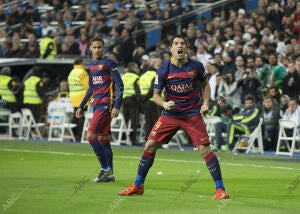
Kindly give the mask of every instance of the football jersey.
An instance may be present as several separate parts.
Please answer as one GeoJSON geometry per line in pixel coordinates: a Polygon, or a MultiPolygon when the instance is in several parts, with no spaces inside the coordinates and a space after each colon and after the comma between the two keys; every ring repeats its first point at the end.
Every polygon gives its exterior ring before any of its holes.
{"type": "Polygon", "coordinates": [[[205,81],[207,77],[205,71],[204,67],[202,63],[191,59],[188,59],[186,63],[180,68],[173,64],[169,61],[165,61],[158,69],[154,85],[155,89],[163,90],[165,87],[166,95],[166,101],[170,101],[170,100],[175,102],[175,109],[171,111],[164,110],[163,113],[164,115],[175,116],[182,116],[182,117],[195,115],[200,113],[200,108],[201,106],[199,89],[200,91],[200,82],[205,81]]]}
{"type": "Polygon", "coordinates": [[[91,97],[93,94],[93,109],[96,110],[98,109],[103,111],[108,110],[110,111],[112,107],[118,109],[120,109],[122,102],[123,88],[123,83],[120,75],[118,71],[116,63],[109,58],[105,57],[100,60],[92,60],[89,67],[89,88],[80,106],[82,109],[84,105],[91,97]]]}

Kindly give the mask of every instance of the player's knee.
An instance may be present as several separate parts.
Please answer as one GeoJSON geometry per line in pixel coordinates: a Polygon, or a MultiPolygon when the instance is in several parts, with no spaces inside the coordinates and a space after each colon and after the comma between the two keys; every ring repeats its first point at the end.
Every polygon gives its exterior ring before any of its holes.
{"type": "Polygon", "coordinates": [[[208,144],[203,144],[205,145],[200,145],[199,144],[198,149],[201,155],[205,157],[206,156],[211,152],[210,145],[208,144]]]}
{"type": "Polygon", "coordinates": [[[160,147],[160,143],[157,142],[152,140],[148,140],[145,145],[145,150],[151,152],[156,152],[156,150],[160,147]]]}
{"type": "Polygon", "coordinates": [[[89,142],[93,140],[97,139],[97,135],[96,135],[93,133],[88,132],[87,135],[87,139],[89,142]]]}

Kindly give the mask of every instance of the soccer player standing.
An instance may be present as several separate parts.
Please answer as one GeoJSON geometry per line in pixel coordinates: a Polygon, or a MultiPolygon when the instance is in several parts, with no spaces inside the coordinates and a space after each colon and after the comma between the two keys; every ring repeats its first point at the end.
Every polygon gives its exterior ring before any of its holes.
{"type": "Polygon", "coordinates": [[[164,108],[161,116],[153,127],[146,143],[145,148],[138,167],[138,171],[135,182],[123,191],[118,194],[124,196],[136,194],[141,196],[144,192],[144,182],[148,172],[153,163],[157,149],[163,144],[167,144],[180,128],[181,128],[188,134],[192,141],[194,146],[197,147],[204,158],[208,169],[216,185],[216,191],[213,199],[217,200],[229,198],[229,194],[227,193],[223,184],[221,172],[218,160],[214,153],[210,149],[210,144],[204,121],[200,113],[209,111],[210,91],[210,87],[208,83],[207,78],[203,64],[197,61],[192,60],[186,56],[187,46],[187,41],[182,35],[176,35],[171,38],[170,49],[172,55],[171,59],[163,63],[158,70],[154,86],[154,94],[153,96],[155,103],[164,108]],[[166,93],[166,101],[162,100],[161,93],[165,87],[166,93]],[[200,103],[199,88],[202,88],[203,100],[203,104],[200,103]]]}
{"type": "Polygon", "coordinates": [[[76,112],[76,117],[78,118],[82,117],[82,111],[86,103],[91,97],[93,94],[93,116],[88,128],[87,138],[101,165],[101,170],[98,177],[93,180],[95,182],[106,182],[115,180],[113,173],[113,155],[110,143],[110,127],[111,119],[118,116],[122,101],[123,87],[123,83],[115,62],[108,57],[104,56],[104,41],[99,37],[93,37],[90,42],[90,49],[92,56],[92,60],[89,67],[89,88],[85,96],[76,112]]]}

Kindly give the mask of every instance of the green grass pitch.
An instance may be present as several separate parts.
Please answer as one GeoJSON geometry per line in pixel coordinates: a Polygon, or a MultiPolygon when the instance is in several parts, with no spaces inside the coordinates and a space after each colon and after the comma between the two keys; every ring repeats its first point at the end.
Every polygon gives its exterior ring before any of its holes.
{"type": "Polygon", "coordinates": [[[113,147],[114,153],[114,164],[116,183],[92,183],[91,179],[98,175],[99,166],[90,146],[86,144],[7,141],[0,141],[0,213],[33,214],[56,214],[60,213],[81,214],[122,213],[135,214],[157,214],[202,213],[255,214],[300,213],[300,158],[280,157],[260,155],[249,155],[217,152],[222,170],[224,183],[231,197],[229,200],[215,201],[211,199],[214,193],[214,184],[202,158],[198,152],[192,151],[181,151],[174,149],[160,149],[156,155],[156,159],[149,173],[145,183],[145,192],[143,196],[120,197],[116,194],[134,181],[138,164],[143,148],[113,147]]]}

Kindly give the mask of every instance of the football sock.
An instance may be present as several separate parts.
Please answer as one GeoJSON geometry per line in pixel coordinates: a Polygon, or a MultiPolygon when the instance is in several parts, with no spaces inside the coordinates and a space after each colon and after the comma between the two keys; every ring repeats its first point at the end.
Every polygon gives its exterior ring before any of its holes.
{"type": "Polygon", "coordinates": [[[205,157],[204,157],[206,164],[207,167],[215,183],[216,187],[216,189],[220,188],[224,190],[225,190],[225,188],[223,184],[221,171],[218,159],[217,158],[213,152],[211,152],[205,157]]]}
{"type": "Polygon", "coordinates": [[[92,146],[93,150],[97,157],[97,159],[98,159],[102,169],[107,169],[109,167],[108,162],[108,160],[105,153],[106,153],[104,149],[104,147],[97,139],[93,139],[89,141],[90,145],[92,146]]]}
{"type": "Polygon", "coordinates": [[[113,171],[113,155],[112,148],[110,143],[103,143],[104,151],[106,155],[108,162],[108,164],[111,170],[113,171]]]}
{"type": "Polygon", "coordinates": [[[141,186],[143,184],[148,172],[152,165],[154,161],[155,155],[155,153],[147,152],[149,151],[144,150],[143,156],[141,157],[140,162],[138,168],[138,173],[135,182],[134,182],[136,186],[141,186]]]}

